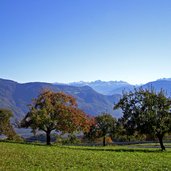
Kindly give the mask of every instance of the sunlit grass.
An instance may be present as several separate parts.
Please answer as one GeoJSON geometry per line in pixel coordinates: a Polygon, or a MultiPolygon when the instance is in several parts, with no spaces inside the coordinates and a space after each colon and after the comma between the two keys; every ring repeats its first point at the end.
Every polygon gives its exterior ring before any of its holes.
{"type": "Polygon", "coordinates": [[[87,147],[63,146],[49,146],[39,145],[21,144],[0,142],[0,170],[5,171],[19,171],[42,170],[46,171],[51,170],[109,170],[154,170],[171,170],[171,161],[170,163],[171,155],[171,150],[168,148],[166,152],[162,152],[155,148],[151,149],[147,148],[144,149],[140,148],[132,148],[116,146],[116,147],[111,146],[103,147],[87,147]]]}

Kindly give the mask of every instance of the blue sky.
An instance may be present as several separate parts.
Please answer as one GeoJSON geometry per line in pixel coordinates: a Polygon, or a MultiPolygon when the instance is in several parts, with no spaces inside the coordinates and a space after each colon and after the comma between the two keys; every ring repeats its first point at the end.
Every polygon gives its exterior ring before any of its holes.
{"type": "Polygon", "coordinates": [[[51,82],[91,81],[100,79],[105,81],[112,80],[123,80],[133,84],[139,84],[165,77],[171,77],[171,0],[48,0],[0,0],[0,61],[1,61],[0,74],[1,78],[11,79],[20,82],[40,81],[51,82]]]}

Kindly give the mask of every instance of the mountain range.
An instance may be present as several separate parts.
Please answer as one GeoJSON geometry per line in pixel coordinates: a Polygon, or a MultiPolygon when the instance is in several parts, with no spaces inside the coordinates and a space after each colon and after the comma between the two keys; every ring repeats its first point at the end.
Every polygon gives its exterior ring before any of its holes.
{"type": "Polygon", "coordinates": [[[0,107],[3,108],[7,108],[12,110],[14,114],[14,118],[20,120],[28,111],[28,106],[32,101],[32,99],[37,97],[40,92],[44,89],[50,89],[53,91],[57,92],[62,91],[69,94],[73,96],[77,99],[78,105],[78,107],[88,114],[91,115],[97,115],[103,112],[108,112],[112,114],[116,117],[120,116],[121,112],[117,111],[113,111],[113,106],[119,99],[121,95],[117,94],[113,95],[109,95],[107,96],[99,93],[92,89],[91,87],[87,86],[77,87],[69,85],[65,85],[61,84],[60,85],[56,85],[49,83],[37,82],[27,83],[21,84],[14,81],[2,79],[0,79],[0,107]]]}
{"type": "MultiPolygon", "coordinates": [[[[114,103],[118,102],[122,94],[122,91],[127,91],[131,90],[135,87],[139,87],[137,85],[135,86],[123,81],[113,81],[105,82],[100,80],[92,82],[77,82],[66,84],[55,83],[33,82],[21,84],[11,80],[0,79],[0,108],[7,108],[12,110],[14,114],[14,119],[19,119],[23,118],[28,111],[28,104],[30,104],[33,98],[36,98],[39,93],[40,93],[42,89],[50,89],[56,92],[63,91],[75,97],[78,103],[78,107],[88,114],[95,116],[103,112],[108,112],[117,118],[123,114],[120,110],[114,111],[113,110],[114,103]]],[[[148,84],[140,85],[144,88],[149,88],[153,87],[157,91],[163,89],[167,91],[167,95],[171,97],[171,79],[160,79],[155,81],[147,83],[148,84]]]]}
{"type": "Polygon", "coordinates": [[[95,90],[97,92],[104,95],[113,95],[118,94],[123,95],[121,94],[125,91],[127,92],[139,87],[145,88],[149,89],[154,88],[157,92],[161,90],[161,89],[165,90],[166,94],[170,97],[171,97],[171,78],[162,78],[164,79],[159,79],[155,81],[149,82],[143,85],[133,85],[123,81],[109,81],[107,82],[99,80],[91,82],[86,82],[80,81],[82,82],[77,82],[69,83],[69,85],[75,86],[77,87],[88,86],[95,90]]]}
{"type": "Polygon", "coordinates": [[[122,81],[110,81],[106,82],[104,81],[99,80],[91,82],[86,82],[80,81],[82,82],[77,82],[69,83],[69,85],[75,86],[77,87],[88,86],[92,88],[99,93],[106,95],[121,94],[123,90],[128,91],[133,89],[134,87],[134,85],[132,85],[126,82],[122,81]]]}

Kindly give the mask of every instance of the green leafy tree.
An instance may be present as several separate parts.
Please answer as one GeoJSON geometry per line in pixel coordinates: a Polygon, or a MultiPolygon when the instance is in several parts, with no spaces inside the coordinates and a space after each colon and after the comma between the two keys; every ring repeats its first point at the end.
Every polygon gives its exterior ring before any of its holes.
{"type": "Polygon", "coordinates": [[[142,134],[153,135],[157,137],[160,143],[161,149],[165,151],[165,147],[163,144],[163,138],[165,134],[171,131],[171,101],[170,99],[166,97],[165,92],[162,90],[158,93],[154,91],[154,89],[149,90],[147,89],[145,90],[141,88],[140,89],[136,89],[132,92],[131,90],[129,93],[124,93],[122,98],[120,100],[114,107],[114,109],[122,108],[123,114],[122,121],[128,135],[130,135],[136,132],[138,132],[142,134]]]}
{"type": "Polygon", "coordinates": [[[126,135],[126,130],[123,125],[122,121],[123,120],[119,118],[117,121],[115,128],[116,129],[112,132],[111,133],[112,140],[117,141],[124,141],[129,140],[129,136],[126,135]]]}
{"type": "Polygon", "coordinates": [[[20,124],[20,127],[23,127],[28,128],[28,127],[32,128],[32,129],[35,134],[37,130],[45,131],[46,135],[46,139],[47,145],[50,145],[51,139],[51,133],[53,130],[60,131],[64,133],[69,132],[67,133],[71,133],[75,131],[87,131],[89,128],[89,118],[84,112],[77,108],[77,104],[75,98],[62,92],[58,92],[56,93],[49,90],[45,90],[35,99],[34,99],[32,103],[29,107],[29,111],[20,124]]]}
{"type": "Polygon", "coordinates": [[[84,139],[87,139],[92,142],[95,141],[98,136],[97,130],[95,122],[95,118],[94,117],[94,122],[93,123],[90,127],[88,132],[84,132],[84,139]]]}
{"type": "Polygon", "coordinates": [[[97,138],[103,137],[103,146],[107,145],[106,144],[106,137],[107,135],[111,135],[111,133],[115,131],[116,123],[117,122],[116,119],[112,117],[113,116],[107,113],[103,113],[100,115],[95,117],[94,119],[94,123],[91,127],[89,131],[86,135],[89,139],[94,140],[96,138],[97,138]]]}
{"type": "Polygon", "coordinates": [[[10,123],[10,118],[13,116],[11,111],[7,109],[0,109],[0,135],[6,135],[8,139],[12,139],[11,140],[15,138],[16,136],[16,134],[14,130],[12,125],[10,123]]]}

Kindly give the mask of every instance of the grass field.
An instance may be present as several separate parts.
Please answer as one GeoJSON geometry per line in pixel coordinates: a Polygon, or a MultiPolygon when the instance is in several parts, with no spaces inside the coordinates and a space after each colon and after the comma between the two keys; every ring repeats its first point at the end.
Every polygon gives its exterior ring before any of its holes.
{"type": "Polygon", "coordinates": [[[32,171],[30,170],[39,171],[43,170],[46,171],[55,170],[59,171],[64,170],[82,170],[80,171],[89,170],[108,170],[106,171],[112,170],[121,171],[123,170],[128,171],[141,170],[152,171],[150,170],[159,171],[171,171],[171,149],[169,149],[165,152],[160,152],[159,149],[152,149],[144,148],[146,149],[138,148],[134,148],[117,146],[115,147],[111,146],[103,147],[90,147],[58,146],[33,145],[29,144],[18,144],[14,143],[0,142],[0,171],[32,171]]]}

